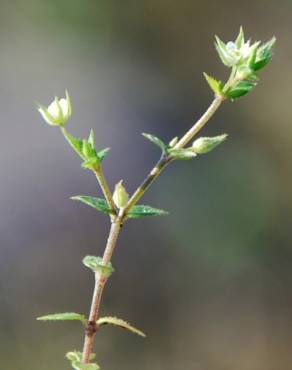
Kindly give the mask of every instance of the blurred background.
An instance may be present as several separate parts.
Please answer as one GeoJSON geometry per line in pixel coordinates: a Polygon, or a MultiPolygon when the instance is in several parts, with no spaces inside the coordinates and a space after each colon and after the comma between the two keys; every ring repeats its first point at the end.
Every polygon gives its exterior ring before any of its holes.
{"type": "Polygon", "coordinates": [[[0,204],[0,370],[49,370],[70,368],[63,355],[69,350],[82,348],[83,334],[78,323],[43,324],[35,321],[35,317],[48,313],[68,311],[88,313],[93,286],[93,274],[80,263],[85,254],[102,255],[109,227],[107,218],[84,205],[71,201],[69,197],[76,194],[101,195],[93,175],[80,168],[80,161],[65,142],[58,129],[45,125],[35,107],[35,102],[50,103],[54,95],[63,96],[67,87],[72,97],[74,114],[67,127],[76,136],[87,137],[90,127],[94,129],[98,148],[111,147],[111,152],[104,162],[105,173],[112,188],[122,177],[129,193],[135,189],[159,156],[159,150],[141,136],[141,132],[148,132],[167,140],[184,133],[204,111],[212,99],[212,94],[202,75],[203,71],[223,80],[229,73],[219,60],[213,45],[214,33],[226,41],[234,39],[241,24],[251,39],[265,41],[276,35],[278,40],[274,59],[260,75],[261,82],[249,95],[233,103],[226,102],[201,134],[206,135],[229,133],[229,140],[215,151],[192,161],[173,163],[157,181],[142,201],[169,211],[170,216],[128,222],[123,229],[113,260],[116,271],[109,281],[103,299],[102,314],[122,317],[145,331],[148,336],[146,340],[108,326],[97,334],[95,349],[102,369],[177,370],[287,370],[292,368],[292,222],[291,124],[292,44],[291,1],[259,1],[255,2],[183,0],[179,1],[27,0],[1,1],[0,26],[1,53],[0,58],[1,181],[0,204]]]}

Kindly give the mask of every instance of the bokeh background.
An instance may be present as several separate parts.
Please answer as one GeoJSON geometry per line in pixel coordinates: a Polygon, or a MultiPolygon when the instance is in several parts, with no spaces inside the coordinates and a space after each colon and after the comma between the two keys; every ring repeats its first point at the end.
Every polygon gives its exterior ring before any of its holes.
{"type": "Polygon", "coordinates": [[[292,180],[291,165],[292,1],[259,1],[255,2],[192,0],[171,1],[159,0],[123,1],[83,0],[1,1],[0,26],[0,109],[1,131],[0,162],[1,175],[0,212],[0,370],[49,370],[70,368],[63,356],[68,350],[82,348],[83,334],[78,323],[43,324],[35,321],[36,317],[46,313],[67,311],[88,312],[93,284],[92,274],[80,263],[85,254],[102,254],[109,226],[107,218],[84,205],[70,201],[69,196],[80,194],[100,195],[94,176],[80,168],[80,161],[65,142],[58,129],[44,124],[35,108],[36,100],[48,105],[55,94],[62,96],[66,87],[72,95],[74,114],[67,128],[75,135],[85,137],[93,127],[99,149],[110,145],[111,152],[104,162],[105,173],[112,188],[122,177],[129,191],[133,191],[159,156],[158,150],[141,136],[140,132],[149,132],[167,140],[182,134],[210,103],[212,95],[202,76],[203,70],[223,80],[228,73],[217,57],[213,44],[214,33],[226,40],[234,39],[241,24],[249,37],[265,41],[275,34],[278,40],[274,60],[261,74],[261,81],[253,92],[234,103],[225,103],[204,131],[204,136],[229,132],[229,140],[217,150],[196,160],[172,164],[146,195],[142,202],[169,210],[170,215],[163,218],[131,221],[124,227],[113,261],[116,271],[108,283],[102,306],[102,314],[119,316],[135,324],[149,334],[146,340],[108,326],[97,335],[96,344],[98,362],[104,369],[177,370],[287,370],[292,368],[292,180]]]}

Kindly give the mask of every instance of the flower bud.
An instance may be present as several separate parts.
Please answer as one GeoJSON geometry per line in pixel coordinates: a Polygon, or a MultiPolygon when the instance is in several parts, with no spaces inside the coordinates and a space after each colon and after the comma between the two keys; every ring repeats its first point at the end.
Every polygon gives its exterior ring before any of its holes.
{"type": "Polygon", "coordinates": [[[55,99],[47,108],[41,105],[39,105],[38,110],[46,122],[51,125],[55,126],[59,126],[63,127],[70,117],[71,117],[72,113],[71,100],[67,91],[66,89],[66,98],[61,98],[55,97],[55,99]]]}
{"type": "Polygon", "coordinates": [[[194,141],[192,146],[195,153],[199,154],[203,154],[208,152],[212,150],[217,146],[223,142],[227,138],[227,134],[223,134],[215,137],[202,137],[194,141]]]}
{"type": "Polygon", "coordinates": [[[120,182],[115,185],[115,190],[113,194],[113,199],[115,204],[118,208],[122,208],[125,207],[128,201],[129,197],[128,193],[127,193],[125,188],[122,183],[123,181],[122,179],[120,182]]]}
{"type": "Polygon", "coordinates": [[[169,143],[170,148],[171,147],[174,147],[177,143],[178,141],[178,137],[174,137],[169,143]]]}

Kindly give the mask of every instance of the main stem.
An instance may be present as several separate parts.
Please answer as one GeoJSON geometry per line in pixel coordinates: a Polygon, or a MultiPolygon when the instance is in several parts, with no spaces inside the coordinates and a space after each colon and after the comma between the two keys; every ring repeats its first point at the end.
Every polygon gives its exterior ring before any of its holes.
{"type": "MultiPolygon", "coordinates": [[[[105,250],[103,256],[103,264],[108,264],[111,260],[122,224],[126,220],[128,211],[133,207],[163,170],[171,161],[170,157],[166,155],[162,155],[160,159],[142,183],[134,193],[128,202],[125,208],[120,210],[119,214],[112,217],[111,220],[112,222],[105,250]]],[[[89,316],[88,324],[86,330],[83,351],[82,362],[85,364],[89,363],[90,354],[92,353],[95,335],[97,330],[97,326],[96,321],[98,320],[102,293],[107,280],[107,278],[102,275],[96,276],[94,291],[89,316]]],[[[225,98],[217,95],[207,110],[201,117],[183,137],[179,141],[175,146],[176,149],[181,149],[192,140],[196,133],[200,131],[216,111],[224,100],[225,98]]],[[[100,184],[102,185],[106,184],[102,174],[96,174],[100,184]]],[[[109,194],[108,204],[111,205],[112,198],[103,185],[104,194],[109,194]]]]}
{"type": "MultiPolygon", "coordinates": [[[[101,299],[102,293],[107,279],[105,276],[96,274],[94,291],[92,301],[89,317],[88,324],[86,328],[82,360],[84,364],[89,363],[89,359],[93,349],[94,339],[97,329],[96,322],[98,318],[101,299]]],[[[122,224],[119,216],[112,220],[111,226],[107,242],[102,261],[104,265],[107,265],[111,260],[112,255],[116,245],[117,240],[120,230],[122,224]]]]}

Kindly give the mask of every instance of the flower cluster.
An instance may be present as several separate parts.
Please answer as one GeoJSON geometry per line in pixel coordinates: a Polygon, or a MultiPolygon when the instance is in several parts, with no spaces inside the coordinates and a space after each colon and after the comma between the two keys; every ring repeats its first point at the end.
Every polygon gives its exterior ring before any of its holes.
{"type": "Polygon", "coordinates": [[[238,35],[235,41],[230,41],[225,44],[219,37],[215,36],[216,41],[215,46],[221,60],[225,66],[232,68],[230,77],[226,84],[216,80],[206,74],[205,77],[210,86],[217,96],[221,96],[226,98],[235,99],[247,94],[251,89],[255,87],[258,81],[257,72],[268,64],[273,54],[273,49],[276,39],[275,37],[263,44],[259,40],[251,44],[251,40],[245,41],[244,33],[242,27],[241,27],[238,35]]]}

